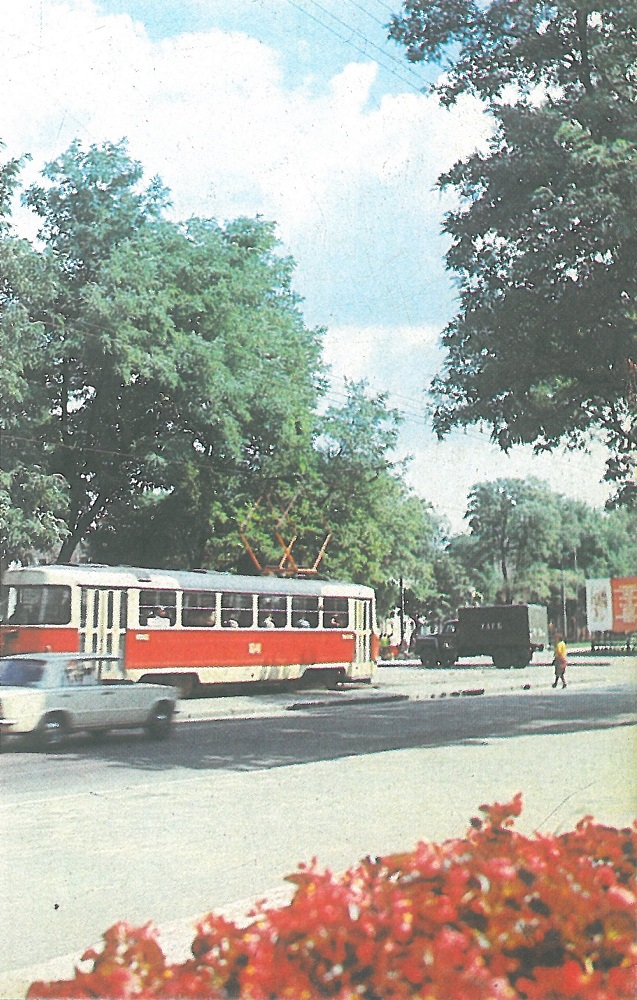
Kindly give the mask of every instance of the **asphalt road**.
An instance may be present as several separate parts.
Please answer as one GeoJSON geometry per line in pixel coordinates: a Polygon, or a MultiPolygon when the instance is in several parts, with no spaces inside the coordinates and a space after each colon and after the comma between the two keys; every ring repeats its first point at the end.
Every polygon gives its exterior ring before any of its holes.
{"type": "MultiPolygon", "coordinates": [[[[432,839],[461,834],[478,805],[524,790],[526,823],[553,829],[591,810],[612,822],[624,822],[635,801],[634,757],[637,696],[631,673],[612,668],[564,691],[552,691],[543,669],[525,691],[521,672],[496,680],[509,686],[507,694],[454,695],[455,691],[481,690],[475,671],[445,676],[390,668],[398,673],[352,702],[357,693],[264,696],[252,712],[266,704],[266,715],[182,722],[168,743],[149,743],[137,732],[112,734],[102,745],[80,735],[54,755],[12,747],[0,753],[0,912],[4,929],[0,941],[0,997],[3,973],[71,952],[79,953],[116,920],[171,922],[267,893],[301,862],[317,854],[323,864],[339,870],[367,854],[410,848],[421,835],[432,839]]],[[[232,699],[204,699],[190,705],[190,711],[228,713],[239,705],[232,699]]]]}
{"type": "Polygon", "coordinates": [[[50,799],[63,795],[145,784],[151,774],[158,781],[190,772],[213,771],[245,772],[399,750],[463,745],[494,738],[565,733],[607,728],[637,722],[637,690],[628,684],[579,691],[470,696],[452,695],[444,699],[387,701],[364,694],[361,701],[339,702],[319,693],[289,702],[290,710],[272,717],[215,719],[178,725],[172,738],[165,742],[149,742],[139,731],[113,733],[101,744],[82,734],[72,737],[64,748],[54,753],[27,752],[15,742],[0,755],[0,779],[4,807],[35,796],[50,799]]]}

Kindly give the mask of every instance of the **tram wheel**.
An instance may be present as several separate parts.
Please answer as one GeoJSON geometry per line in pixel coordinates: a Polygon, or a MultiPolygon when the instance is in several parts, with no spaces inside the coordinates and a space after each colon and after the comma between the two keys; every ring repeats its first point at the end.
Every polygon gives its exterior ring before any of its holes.
{"type": "Polygon", "coordinates": [[[197,676],[190,674],[185,675],[178,675],[169,682],[178,689],[180,699],[188,699],[193,697],[197,689],[199,682],[197,676]]]}

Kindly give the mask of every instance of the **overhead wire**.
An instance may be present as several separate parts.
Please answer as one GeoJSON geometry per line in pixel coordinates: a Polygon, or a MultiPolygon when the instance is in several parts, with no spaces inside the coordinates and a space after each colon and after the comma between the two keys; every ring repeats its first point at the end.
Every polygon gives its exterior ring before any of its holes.
{"type": "Polygon", "coordinates": [[[377,56],[371,56],[369,51],[344,36],[337,30],[294,0],[286,0],[289,4],[305,16],[311,19],[336,37],[342,42],[367,58],[374,58],[382,68],[418,94],[422,94],[425,88],[433,86],[433,81],[425,80],[419,85],[412,79],[399,73],[383,60],[387,59],[396,63],[403,69],[411,70],[408,66],[375,43],[361,32],[334,15],[315,0],[308,0],[312,3],[326,15],[345,28],[361,38],[369,46],[381,54],[382,59],[377,56]]]}
{"type": "MultiPolygon", "coordinates": [[[[416,76],[416,71],[410,66],[405,66],[403,60],[395,56],[371,40],[361,31],[334,14],[316,0],[306,0],[341,26],[352,32],[359,37],[371,48],[381,53],[384,59],[388,59],[397,65],[402,69],[407,69],[416,76]]],[[[355,3],[359,10],[364,9],[355,3]]],[[[376,21],[379,25],[381,22],[376,21]]],[[[347,40],[343,39],[347,43],[347,40]]]]}

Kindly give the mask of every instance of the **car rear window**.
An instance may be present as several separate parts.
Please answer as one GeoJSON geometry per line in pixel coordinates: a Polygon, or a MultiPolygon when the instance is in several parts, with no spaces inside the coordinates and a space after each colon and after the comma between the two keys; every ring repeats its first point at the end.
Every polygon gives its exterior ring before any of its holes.
{"type": "Polygon", "coordinates": [[[45,665],[42,661],[34,660],[25,660],[9,659],[0,661],[0,685],[9,686],[35,686],[42,680],[45,665]]]}

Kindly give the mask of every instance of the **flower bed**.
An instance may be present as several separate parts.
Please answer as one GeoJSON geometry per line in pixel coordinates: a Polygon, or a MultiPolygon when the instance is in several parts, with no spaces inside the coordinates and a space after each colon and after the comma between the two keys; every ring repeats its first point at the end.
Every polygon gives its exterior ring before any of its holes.
{"type": "Polygon", "coordinates": [[[416,1000],[633,1000],[637,995],[637,826],[620,830],[583,818],[574,830],[560,835],[524,836],[511,828],[523,805],[520,793],[510,803],[480,807],[484,819],[473,819],[466,836],[439,844],[420,842],[412,852],[364,861],[339,876],[317,868],[315,861],[288,877],[297,886],[290,905],[269,909],[261,903],[250,916],[250,924],[241,927],[211,913],[198,925],[190,959],[181,964],[167,964],[151,924],[138,929],[119,923],[105,932],[103,947],[82,956],[90,971],[77,970],[73,980],[31,984],[27,998],[193,998],[257,1000],[416,1000]]]}

